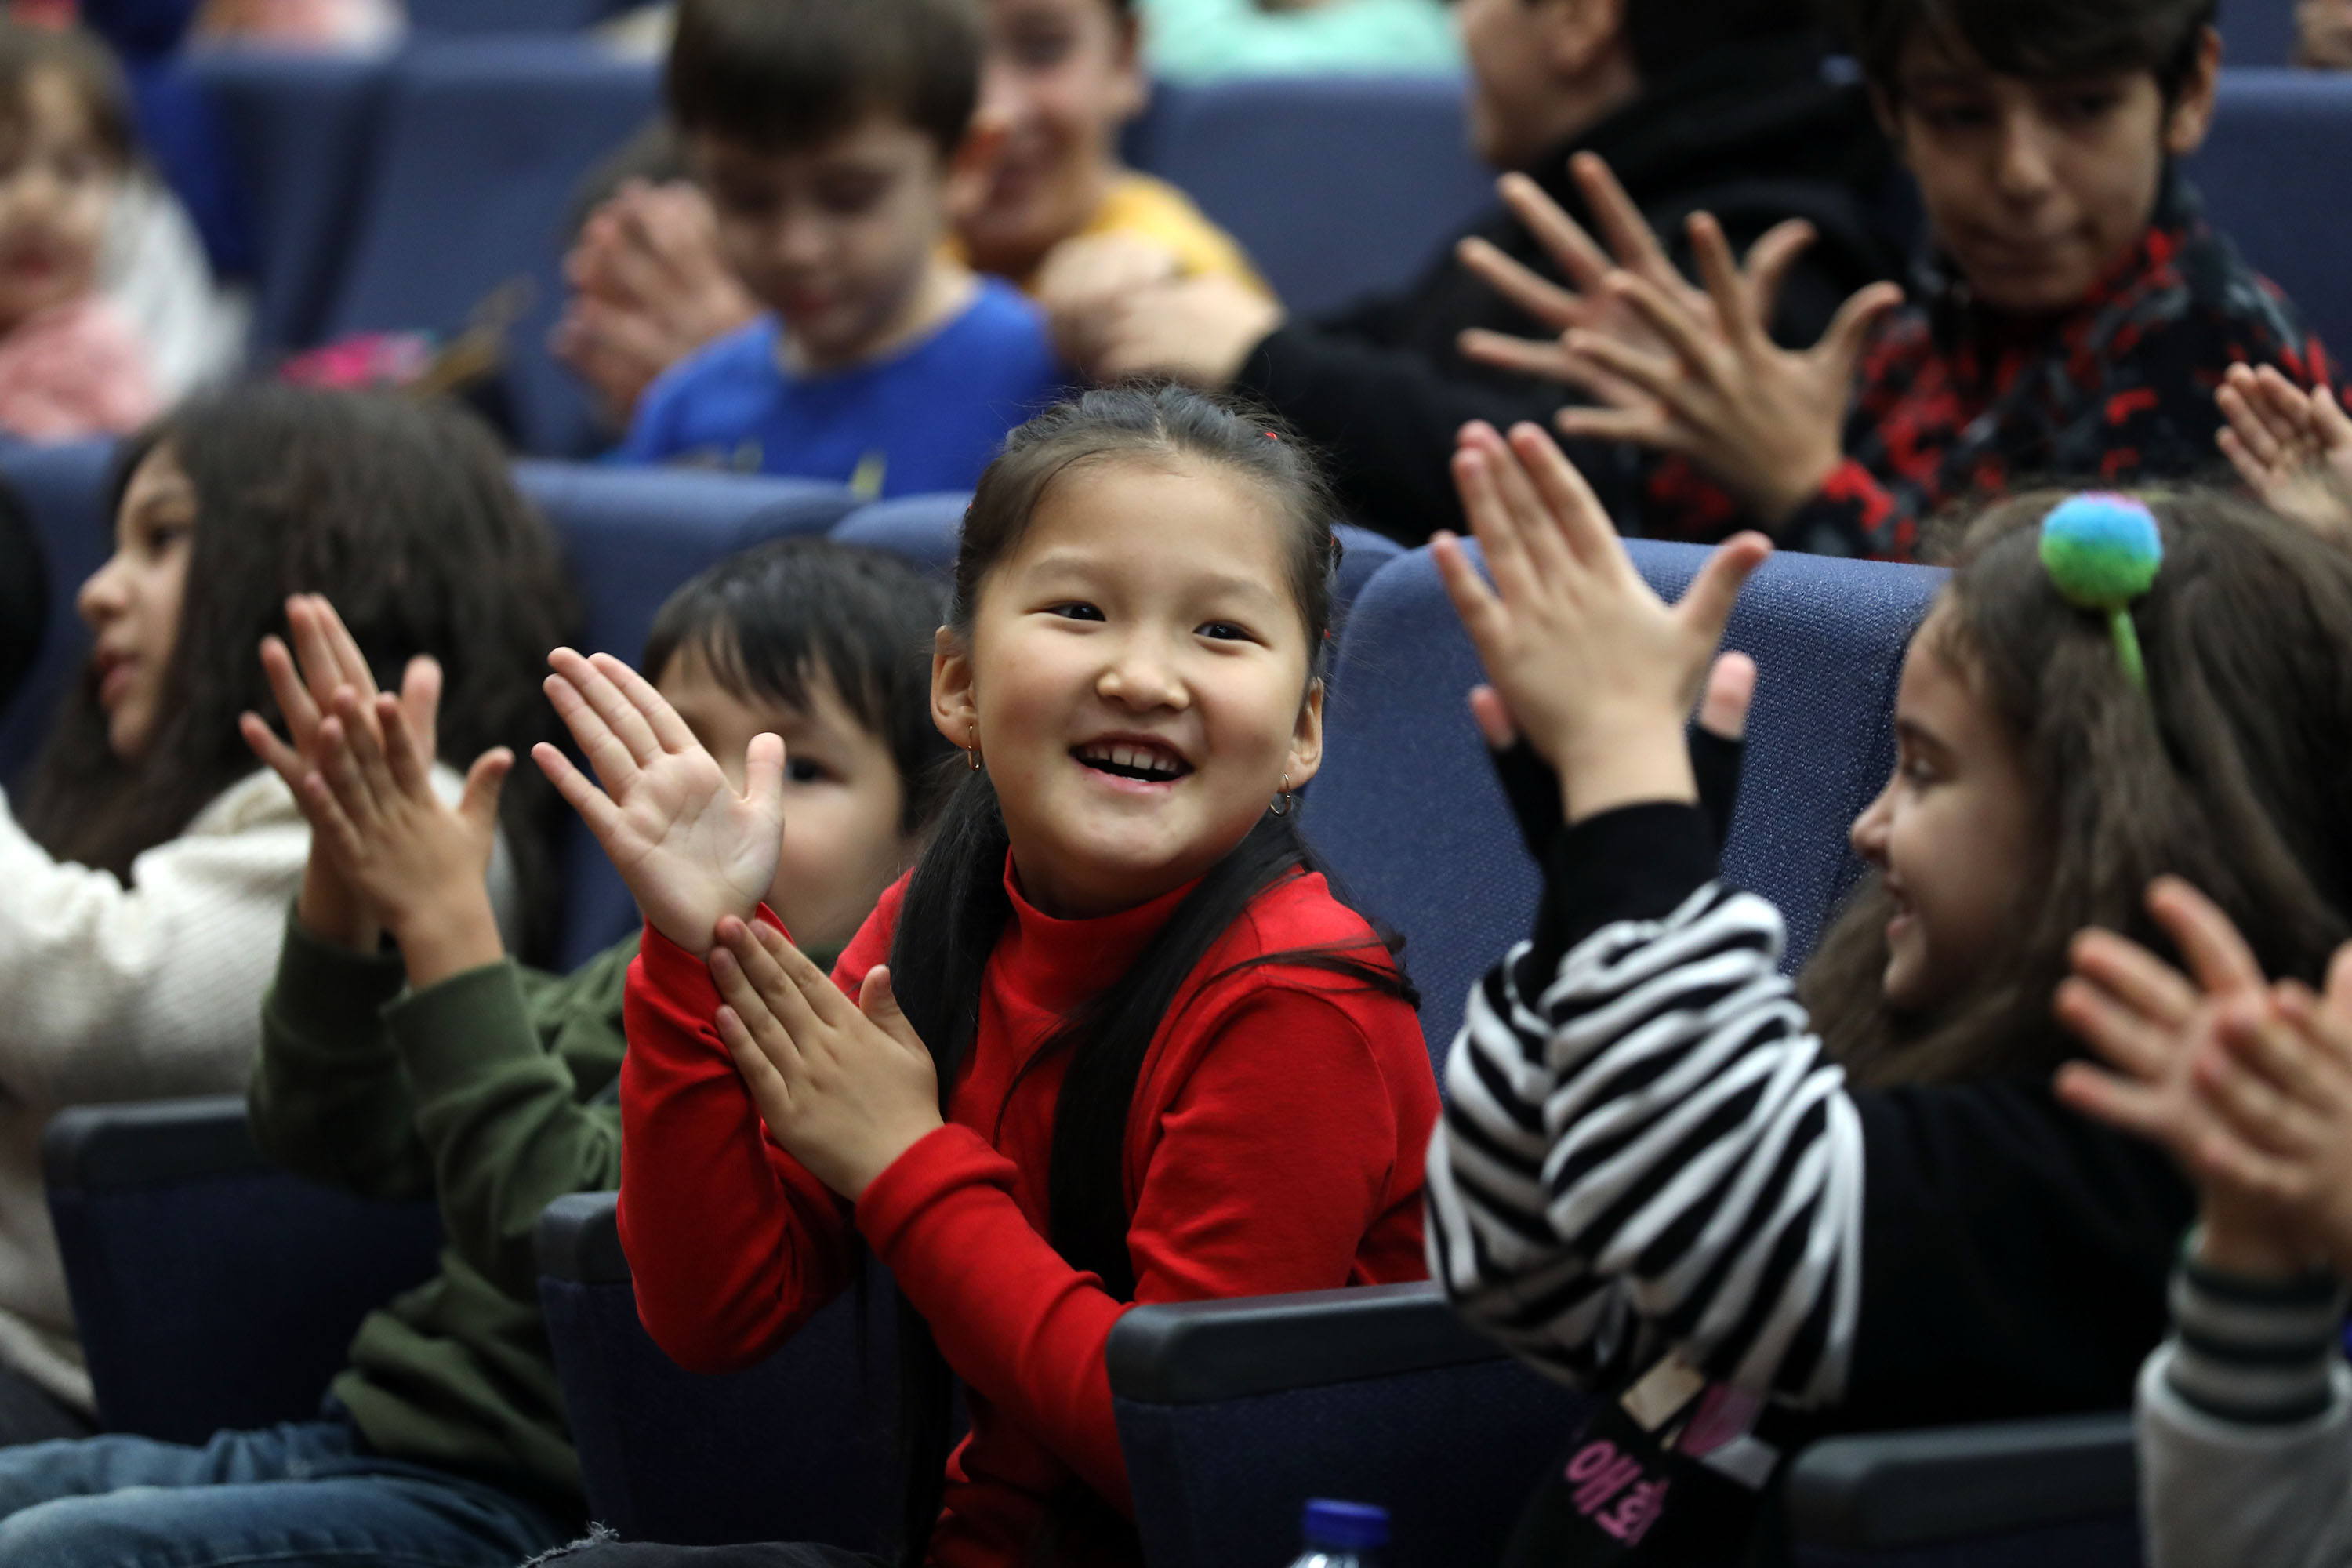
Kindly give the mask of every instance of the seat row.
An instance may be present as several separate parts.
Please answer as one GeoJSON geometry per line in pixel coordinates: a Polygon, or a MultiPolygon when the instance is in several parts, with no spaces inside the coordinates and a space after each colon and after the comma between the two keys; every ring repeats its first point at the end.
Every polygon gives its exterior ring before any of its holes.
{"type": "MultiPolygon", "coordinates": [[[[1139,1525],[1154,1568],[1280,1561],[1305,1496],[1357,1496],[1391,1508],[1398,1563],[1494,1561],[1518,1501],[1574,1431],[1582,1405],[1461,1325],[1431,1286],[1134,1309],[1112,1336],[1108,1367],[1139,1525]]],[[[439,1224],[432,1206],[368,1204],[272,1171],[252,1145],[237,1100],[75,1109],[53,1122],[44,1152],[53,1214],[101,1412],[109,1427],[182,1440],[308,1414],[364,1310],[431,1272],[439,1224]]],[[[670,1364],[640,1328],[609,1193],[559,1199],[540,1226],[541,1292],[594,1516],[632,1536],[664,1540],[816,1539],[874,1550],[893,1517],[893,1363],[887,1278],[835,1302],[757,1369],[712,1378],[670,1364]]],[[[1468,984],[1525,929],[1536,885],[1462,700],[1476,667],[1425,552],[1391,552],[1352,594],[1329,709],[1327,765],[1305,807],[1307,835],[1361,903],[1403,934],[1433,1057],[1451,1039],[1468,984]]],[[[1780,903],[1800,960],[1855,871],[1844,826],[1890,766],[1889,716],[1905,643],[1941,579],[1927,570],[1787,555],[1770,563],[1747,589],[1728,637],[1762,668],[1745,781],[1726,850],[1729,874],[1780,903]]],[[[2102,1568],[2137,1561],[2129,1422],[2122,1415],[1832,1439],[1799,1458],[1787,1491],[1792,1559],[1807,1567],[2018,1563],[2102,1568]]],[[[650,477],[529,464],[520,472],[580,559],[593,533],[583,496],[650,477]]],[[[842,514],[832,529],[943,560],[948,501],[842,514]]],[[[679,574],[698,527],[670,517],[667,535],[602,559],[679,574]]],[[[1662,592],[1678,593],[1702,556],[1695,547],[1637,542],[1636,563],[1662,592]]],[[[620,577],[589,615],[639,626],[661,590],[620,577]]],[[[750,536],[742,513],[710,531],[750,536]]]]}
{"type": "MultiPolygon", "coordinates": [[[[508,393],[522,442],[533,452],[576,455],[592,440],[583,395],[543,345],[562,302],[561,258],[583,177],[656,110],[656,72],[569,37],[425,39],[394,56],[354,62],[236,51],[195,58],[188,67],[219,121],[256,232],[260,266],[256,348],[266,355],[362,330],[455,331],[503,282],[529,279],[530,300],[509,333],[508,393]]],[[[1310,316],[1407,279],[1491,198],[1491,174],[1467,152],[1461,84],[1433,78],[1306,78],[1160,89],[1127,140],[1129,161],[1181,185],[1245,246],[1291,309],[1310,316]]],[[[2311,314],[2325,341],[2352,344],[2352,302],[2335,262],[2352,247],[2352,208],[2335,199],[2342,170],[2352,163],[2352,79],[2278,70],[2227,70],[2211,142],[2191,165],[2215,220],[2311,314]]]]}

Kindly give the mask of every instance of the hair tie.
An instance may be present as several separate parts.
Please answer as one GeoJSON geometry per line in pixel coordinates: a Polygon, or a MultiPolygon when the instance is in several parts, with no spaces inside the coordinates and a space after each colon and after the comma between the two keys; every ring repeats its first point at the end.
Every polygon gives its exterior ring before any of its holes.
{"type": "Polygon", "coordinates": [[[2124,673],[2137,689],[2147,690],[2146,667],[2129,607],[2152,586],[2163,561],[2163,545],[2156,516],[2141,500],[2109,492],[2084,492],[2064,499],[2042,518],[2038,556],[2060,595],[2077,608],[2105,614],[2124,673]]]}
{"type": "Polygon", "coordinates": [[[1263,433],[1268,440],[1279,442],[1280,437],[1277,433],[1272,430],[1267,430],[1263,433]]]}

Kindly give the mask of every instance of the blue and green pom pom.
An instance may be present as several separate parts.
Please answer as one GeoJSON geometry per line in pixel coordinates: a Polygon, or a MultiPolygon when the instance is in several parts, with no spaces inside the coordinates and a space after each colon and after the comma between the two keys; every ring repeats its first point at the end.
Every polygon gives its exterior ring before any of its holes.
{"type": "Polygon", "coordinates": [[[2077,608],[2106,614],[2124,670],[2136,687],[2146,689],[2145,665],[2128,607],[2152,586],[2162,563],[2163,547],[2158,522],[2147,504],[2129,497],[2107,492],[2084,492],[2066,499],[2043,517],[2039,545],[2040,559],[2059,594],[2077,608]]]}

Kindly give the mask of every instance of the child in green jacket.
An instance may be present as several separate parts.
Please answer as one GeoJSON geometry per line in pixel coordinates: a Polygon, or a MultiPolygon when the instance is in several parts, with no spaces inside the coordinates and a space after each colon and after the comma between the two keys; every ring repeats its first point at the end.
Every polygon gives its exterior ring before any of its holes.
{"type": "MultiPolygon", "coordinates": [[[[215,1436],[203,1448],[115,1436],[0,1451],[0,1559],[75,1565],[122,1563],[155,1542],[202,1546],[201,1562],[269,1553],[308,1565],[415,1560],[502,1568],[573,1539],[584,1512],[582,1481],[538,1305],[531,1235],[550,1200],[619,1183],[623,990],[635,934],[562,978],[522,969],[504,954],[483,882],[509,751],[486,753],[453,809],[425,785],[439,671],[420,660],[397,698],[374,692],[357,648],[323,599],[289,604],[297,655],[272,639],[262,651],[294,744],[247,715],[247,738],[293,788],[313,828],[313,847],[264,1018],[264,1044],[249,1097],[256,1141],[292,1171],[373,1198],[438,1198],[446,1236],[440,1275],[366,1318],[320,1421],[215,1436]]],[[[768,900],[814,950],[843,943],[919,848],[946,745],[929,718],[929,656],[942,595],[896,558],[819,541],[782,541],[725,561],[679,590],[658,616],[644,660],[657,687],[749,797],[782,795],[789,826],[768,900]]]]}

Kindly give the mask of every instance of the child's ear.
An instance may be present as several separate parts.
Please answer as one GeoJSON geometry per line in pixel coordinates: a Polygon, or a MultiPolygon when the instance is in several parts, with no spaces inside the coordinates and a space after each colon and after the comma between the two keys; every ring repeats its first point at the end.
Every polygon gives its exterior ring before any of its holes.
{"type": "Polygon", "coordinates": [[[1143,63],[1144,27],[1147,24],[1139,7],[1126,8],[1116,19],[1113,44],[1112,70],[1118,81],[1118,93],[1114,101],[1115,116],[1119,124],[1141,113],[1149,102],[1151,90],[1143,63]]]}
{"type": "Polygon", "coordinates": [[[976,114],[967,132],[947,160],[944,205],[951,227],[961,227],[981,210],[986,200],[992,174],[1003,149],[1007,132],[1001,119],[976,114]]]}
{"type": "Polygon", "coordinates": [[[1289,788],[1295,791],[1303,787],[1318,772],[1323,752],[1323,728],[1324,684],[1319,679],[1310,684],[1295,728],[1288,765],[1289,788]]]}
{"type": "Polygon", "coordinates": [[[972,686],[972,668],[968,649],[948,626],[936,631],[931,689],[931,709],[934,724],[944,738],[961,751],[974,746],[977,715],[972,686]]]}
{"type": "Polygon", "coordinates": [[[2167,114],[2162,139],[2166,153],[2176,159],[2189,156],[2201,145],[2211,125],[2222,53],[2221,40],[2216,29],[2209,26],[2202,30],[2195,59],[2182,80],[2167,114]]]}

